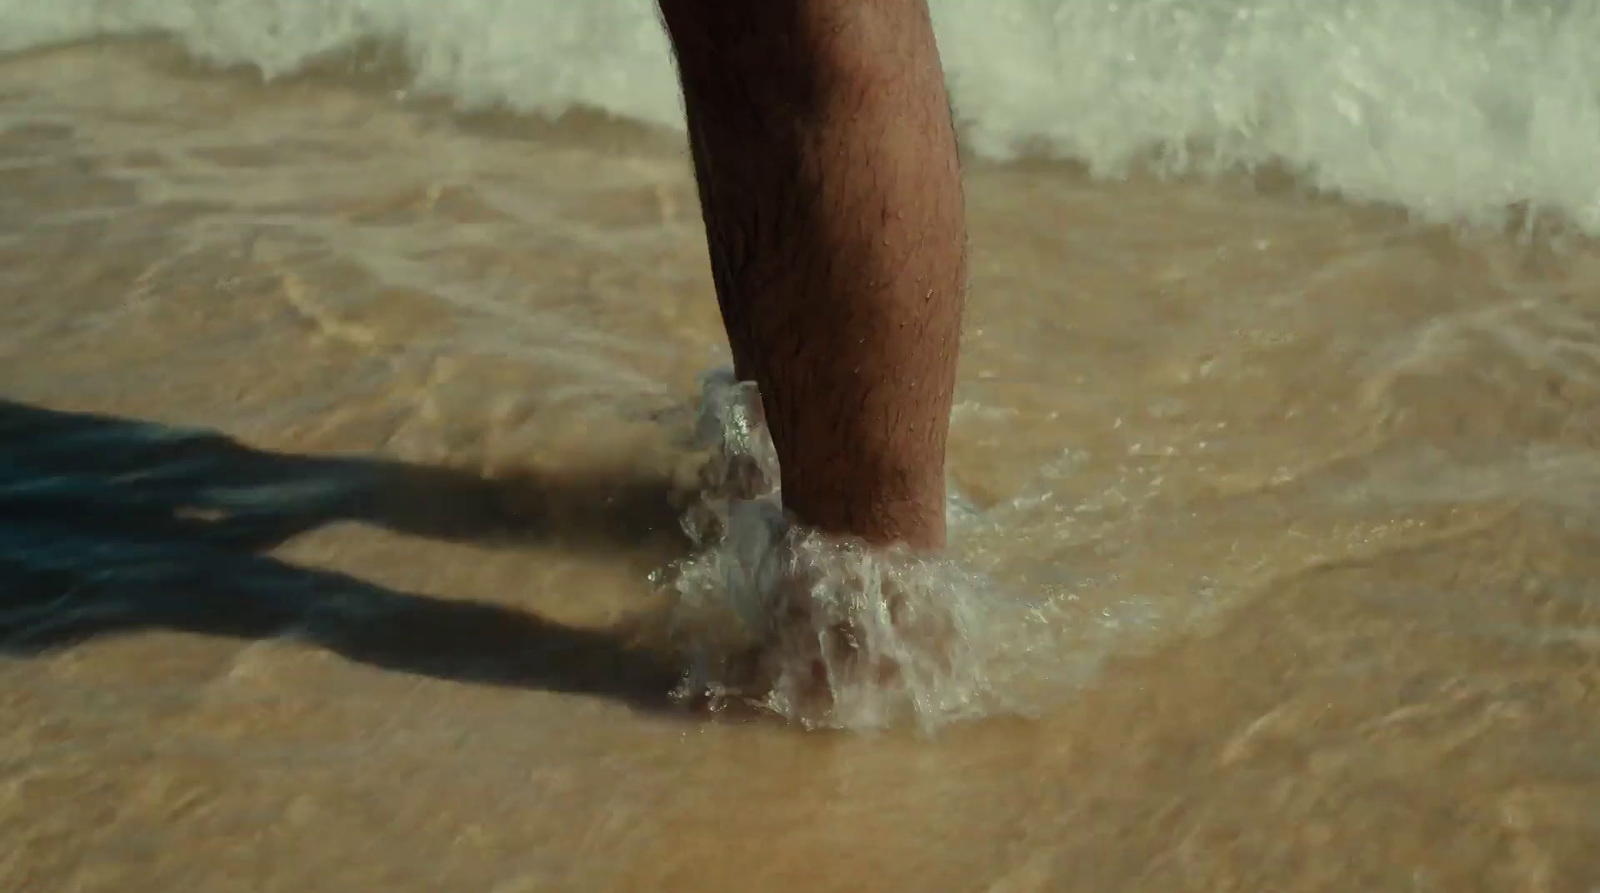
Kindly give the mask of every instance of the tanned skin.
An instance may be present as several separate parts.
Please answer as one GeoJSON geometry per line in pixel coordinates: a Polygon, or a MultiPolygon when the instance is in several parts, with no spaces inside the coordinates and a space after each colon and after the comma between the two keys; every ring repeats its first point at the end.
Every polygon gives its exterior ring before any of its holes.
{"type": "Polygon", "coordinates": [[[658,0],[678,63],[715,287],[739,378],[756,381],[780,462],[784,505],[805,526],[879,546],[902,544],[923,552],[945,547],[945,452],[966,280],[964,207],[953,122],[925,0],[658,0]]]}

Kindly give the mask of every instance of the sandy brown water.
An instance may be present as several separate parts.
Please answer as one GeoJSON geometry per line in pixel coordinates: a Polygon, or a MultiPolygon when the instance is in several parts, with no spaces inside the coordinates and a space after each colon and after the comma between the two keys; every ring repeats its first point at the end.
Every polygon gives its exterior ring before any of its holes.
{"type": "Polygon", "coordinates": [[[659,606],[646,575],[684,552],[674,522],[697,460],[684,444],[697,374],[725,359],[689,172],[674,139],[589,123],[554,128],[405,107],[378,92],[310,80],[270,87],[178,70],[163,55],[127,47],[59,51],[0,62],[0,886],[5,891],[982,891],[1600,891],[1600,254],[1586,244],[1454,233],[1270,184],[1094,183],[1061,166],[971,167],[972,297],[950,474],[981,513],[962,528],[955,552],[995,580],[994,598],[1031,603],[1049,631],[1024,672],[998,680],[1033,710],[918,733],[807,733],[779,722],[690,717],[663,700],[675,672],[614,630],[659,606]]]}

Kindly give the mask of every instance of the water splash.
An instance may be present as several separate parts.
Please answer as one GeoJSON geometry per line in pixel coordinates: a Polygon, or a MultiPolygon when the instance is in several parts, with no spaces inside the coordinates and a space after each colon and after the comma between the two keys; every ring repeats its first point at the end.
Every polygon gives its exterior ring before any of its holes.
{"type": "MultiPolygon", "coordinates": [[[[697,500],[684,515],[684,529],[696,547],[694,554],[658,575],[657,582],[672,596],[671,627],[692,661],[678,697],[719,709],[732,705],[752,706],[810,728],[870,729],[912,720],[928,731],[951,721],[1006,708],[987,671],[997,654],[995,632],[1001,604],[987,582],[949,558],[931,558],[900,550],[871,549],[796,526],[783,513],[776,452],[764,426],[756,389],[721,370],[703,378],[698,436],[709,451],[697,500]]],[[[959,498],[951,500],[952,511],[965,511],[959,498]]]]}

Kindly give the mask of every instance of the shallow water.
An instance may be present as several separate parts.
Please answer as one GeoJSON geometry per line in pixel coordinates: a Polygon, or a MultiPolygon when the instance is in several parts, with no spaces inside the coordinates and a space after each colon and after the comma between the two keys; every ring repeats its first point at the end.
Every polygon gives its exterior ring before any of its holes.
{"type": "Polygon", "coordinates": [[[0,890],[330,890],[1573,890],[1599,889],[1600,522],[1600,255],[1584,240],[1452,232],[1400,212],[1316,198],[1275,175],[1197,183],[1094,179],[1065,164],[970,165],[973,284],[949,471],[976,511],[960,525],[955,554],[1025,626],[966,630],[999,650],[991,683],[1024,708],[919,734],[913,725],[874,734],[805,733],[778,720],[689,715],[664,698],[681,668],[637,646],[636,623],[663,608],[648,574],[687,553],[676,523],[702,458],[690,446],[697,375],[725,361],[688,167],[674,137],[591,119],[550,126],[500,114],[465,117],[310,76],[269,87],[190,69],[164,48],[128,44],[38,52],[0,62],[0,570],[7,585],[0,664],[0,890]]]}

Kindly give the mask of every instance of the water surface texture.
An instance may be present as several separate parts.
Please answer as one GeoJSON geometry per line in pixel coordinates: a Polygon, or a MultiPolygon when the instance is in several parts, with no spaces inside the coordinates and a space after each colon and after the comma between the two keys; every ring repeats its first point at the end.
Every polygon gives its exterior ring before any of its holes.
{"type": "Polygon", "coordinates": [[[726,363],[666,43],[645,0],[120,0],[0,0],[0,717],[0,891],[538,893],[549,891],[1600,891],[1600,884],[1600,232],[1600,6],[1551,0],[933,1],[967,156],[973,283],[948,469],[957,491],[950,563],[905,577],[956,625],[962,659],[883,694],[842,681],[843,708],[822,718],[788,702],[707,717],[671,697],[737,619],[754,540],[696,546],[679,525],[707,502],[697,418],[704,374],[726,363]]]}

